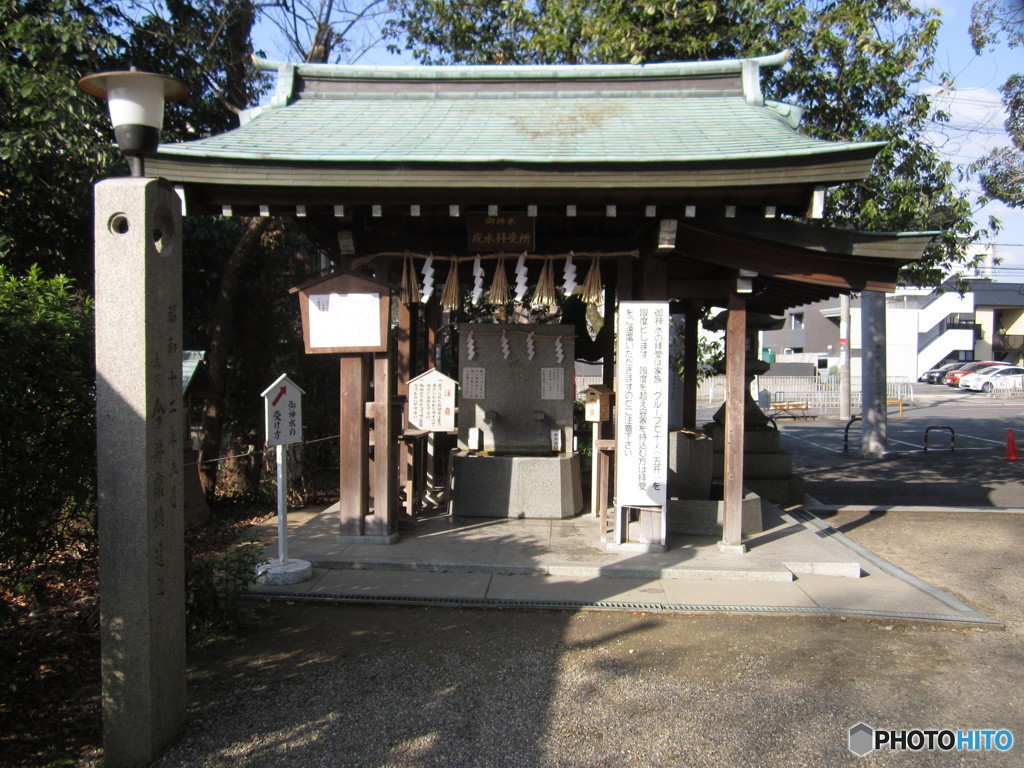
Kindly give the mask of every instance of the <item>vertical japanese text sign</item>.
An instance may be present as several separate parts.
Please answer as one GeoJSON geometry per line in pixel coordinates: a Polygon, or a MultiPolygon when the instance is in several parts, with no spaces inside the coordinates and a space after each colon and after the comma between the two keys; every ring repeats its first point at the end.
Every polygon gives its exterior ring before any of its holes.
{"type": "Polygon", "coordinates": [[[286,376],[282,375],[262,393],[265,403],[265,429],[267,446],[287,445],[302,442],[302,396],[305,392],[286,376]]]}
{"type": "Polygon", "coordinates": [[[409,381],[409,411],[408,416],[410,426],[416,429],[431,431],[452,431],[455,427],[455,395],[457,382],[441,373],[434,368],[409,381]]]}
{"type": "Polygon", "coordinates": [[[618,311],[616,369],[616,416],[617,422],[616,489],[619,506],[665,506],[667,496],[669,362],[669,304],[664,302],[621,302],[618,311]]]}

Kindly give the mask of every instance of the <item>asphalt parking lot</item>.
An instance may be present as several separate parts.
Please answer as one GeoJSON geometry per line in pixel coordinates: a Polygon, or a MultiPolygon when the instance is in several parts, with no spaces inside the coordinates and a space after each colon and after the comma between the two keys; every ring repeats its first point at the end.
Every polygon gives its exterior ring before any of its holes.
{"type": "Polygon", "coordinates": [[[1009,432],[1018,451],[1024,450],[1024,400],[995,398],[939,385],[914,385],[914,399],[903,402],[902,419],[897,405],[889,405],[887,429],[889,456],[882,460],[859,457],[862,422],[851,424],[846,442],[847,423],[827,416],[809,420],[779,420],[783,448],[793,454],[796,472],[805,478],[808,495],[824,504],[966,507],[1024,507],[1024,461],[1007,461],[1009,432]]]}
{"type": "MultiPolygon", "coordinates": [[[[827,522],[882,556],[999,619],[1005,628],[957,627],[937,623],[780,615],[655,613],[636,611],[540,611],[254,602],[259,625],[235,643],[197,651],[190,660],[191,724],[154,766],[261,768],[272,766],[586,766],[935,766],[1020,766],[1024,747],[1024,515],[996,508],[1024,506],[1020,492],[1024,463],[1004,460],[1006,429],[1023,428],[1024,403],[976,399],[964,393],[927,391],[889,427],[893,456],[870,462],[842,452],[843,424],[825,419],[783,424],[784,440],[815,497],[850,508],[828,513],[827,522]],[[878,729],[1006,729],[1016,742],[1007,750],[878,752],[859,758],[848,750],[848,730],[860,721],[878,729]],[[957,450],[922,450],[922,430],[934,422],[955,427],[957,450]],[[988,507],[990,511],[957,511],[956,506],[988,507]],[[878,511],[856,507],[878,498],[878,511]],[[919,509],[901,512],[897,499],[919,509]]],[[[100,764],[96,753],[81,764],[100,764]]]]}

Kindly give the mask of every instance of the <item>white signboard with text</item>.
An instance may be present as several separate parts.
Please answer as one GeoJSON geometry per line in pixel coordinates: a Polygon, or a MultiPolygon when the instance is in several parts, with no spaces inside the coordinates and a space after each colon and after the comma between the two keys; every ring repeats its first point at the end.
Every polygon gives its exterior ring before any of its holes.
{"type": "Polygon", "coordinates": [[[410,427],[419,430],[448,432],[455,430],[455,396],[457,381],[441,373],[434,368],[408,381],[408,418],[410,427]]]}
{"type": "Polygon", "coordinates": [[[265,429],[267,446],[289,445],[302,442],[302,399],[303,391],[285,375],[281,375],[262,395],[265,401],[265,429]]]}
{"type": "Polygon", "coordinates": [[[311,348],[360,347],[374,348],[381,344],[379,293],[325,293],[309,295],[309,342],[311,348]]]}
{"type": "Polygon", "coordinates": [[[668,302],[621,302],[618,309],[616,371],[616,416],[617,422],[616,491],[618,506],[665,506],[667,497],[668,466],[669,378],[671,374],[669,347],[670,316],[668,302]]]}

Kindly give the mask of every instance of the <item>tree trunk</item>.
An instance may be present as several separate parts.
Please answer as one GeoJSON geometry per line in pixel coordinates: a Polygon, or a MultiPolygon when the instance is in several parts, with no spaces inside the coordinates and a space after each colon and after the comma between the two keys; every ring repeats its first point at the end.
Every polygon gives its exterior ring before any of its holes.
{"type": "MultiPolygon", "coordinates": [[[[248,220],[245,231],[233,250],[225,266],[215,307],[214,316],[206,358],[207,369],[217,398],[206,402],[203,413],[200,461],[219,458],[222,443],[224,414],[223,403],[226,385],[229,351],[233,344],[235,320],[239,300],[238,285],[240,271],[248,257],[256,251],[270,220],[266,218],[253,218],[248,220]]],[[[219,463],[201,463],[200,477],[203,489],[207,496],[211,496],[215,489],[219,463]]]]}

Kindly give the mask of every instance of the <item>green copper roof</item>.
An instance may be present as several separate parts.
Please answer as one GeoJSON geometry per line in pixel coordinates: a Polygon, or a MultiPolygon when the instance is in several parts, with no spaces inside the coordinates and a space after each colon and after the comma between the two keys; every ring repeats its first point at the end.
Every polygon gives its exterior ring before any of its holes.
{"type": "Polygon", "coordinates": [[[799,109],[762,100],[757,68],[782,63],[782,56],[759,59],[652,65],[594,65],[527,67],[405,67],[387,68],[257,63],[278,70],[278,91],[269,105],[253,110],[240,128],[200,141],[160,146],[159,155],[176,158],[294,163],[456,164],[694,164],[832,157],[881,145],[826,142],[798,134],[799,109]]]}
{"type": "Polygon", "coordinates": [[[683,162],[754,159],[813,155],[848,150],[849,145],[824,142],[798,134],[772,109],[747,105],[741,99],[722,97],[680,98],[667,94],[616,94],[573,94],[573,98],[533,94],[457,95],[444,98],[402,97],[340,97],[327,100],[301,99],[287,107],[267,110],[243,127],[199,142],[161,147],[161,153],[219,158],[327,162],[511,162],[534,163],[563,162],[683,162]]]}

